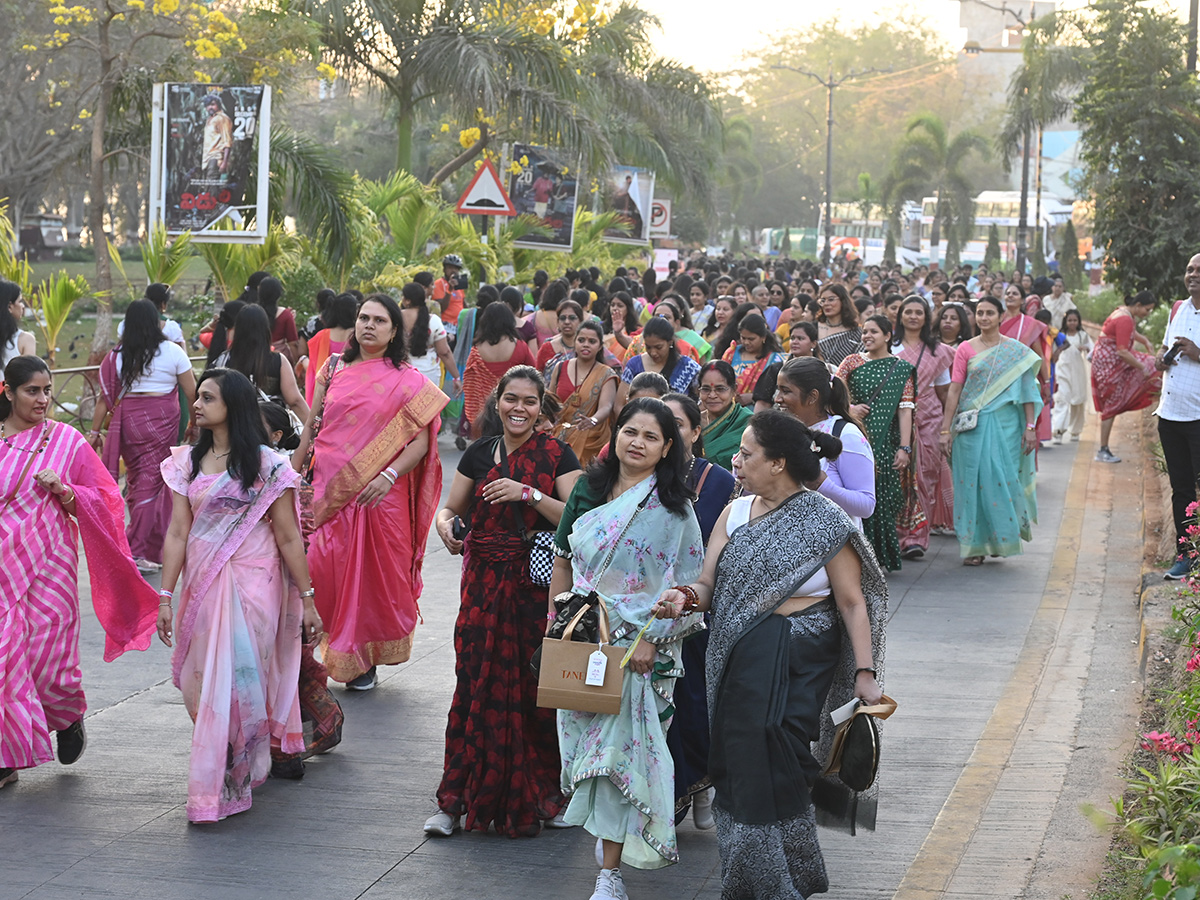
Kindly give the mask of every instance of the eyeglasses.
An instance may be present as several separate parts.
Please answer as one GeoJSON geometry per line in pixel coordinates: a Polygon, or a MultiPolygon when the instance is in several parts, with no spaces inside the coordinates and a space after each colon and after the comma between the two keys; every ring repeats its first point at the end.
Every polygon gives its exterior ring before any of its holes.
{"type": "Polygon", "coordinates": [[[727,394],[731,392],[732,388],[725,384],[719,385],[704,385],[700,386],[699,391],[700,394],[727,394]]]}
{"type": "Polygon", "coordinates": [[[580,321],[579,317],[574,315],[558,315],[558,321],[563,322],[580,321]]]}

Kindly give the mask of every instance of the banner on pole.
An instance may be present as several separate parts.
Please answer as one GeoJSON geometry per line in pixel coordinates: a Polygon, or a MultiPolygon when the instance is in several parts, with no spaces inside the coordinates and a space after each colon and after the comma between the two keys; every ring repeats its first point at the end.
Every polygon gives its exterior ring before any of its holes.
{"type": "Polygon", "coordinates": [[[600,213],[616,212],[620,217],[621,227],[606,229],[602,239],[608,242],[641,245],[648,243],[650,235],[650,213],[655,177],[654,173],[646,169],[631,166],[617,165],[612,168],[601,187],[600,213]]]}
{"type": "Polygon", "coordinates": [[[513,145],[508,195],[518,215],[533,215],[550,234],[530,234],[513,243],[514,247],[571,252],[573,243],[578,187],[578,158],[569,158],[564,151],[518,143],[513,145]]]}
{"type": "Polygon", "coordinates": [[[151,178],[151,222],[162,221],[170,235],[190,231],[195,241],[260,243],[265,239],[268,223],[269,144],[271,87],[260,85],[217,85],[206,83],[171,83],[155,86],[151,178]],[[254,196],[246,196],[250,182],[257,184],[254,196]],[[236,227],[216,227],[230,220],[236,227]]]}

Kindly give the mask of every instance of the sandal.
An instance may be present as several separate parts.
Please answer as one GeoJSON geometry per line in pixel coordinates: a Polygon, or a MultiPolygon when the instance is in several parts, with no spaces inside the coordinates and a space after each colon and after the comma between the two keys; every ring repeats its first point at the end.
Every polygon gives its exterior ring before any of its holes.
{"type": "Polygon", "coordinates": [[[984,558],[981,556],[971,556],[963,559],[963,566],[976,567],[982,565],[984,558]]]}

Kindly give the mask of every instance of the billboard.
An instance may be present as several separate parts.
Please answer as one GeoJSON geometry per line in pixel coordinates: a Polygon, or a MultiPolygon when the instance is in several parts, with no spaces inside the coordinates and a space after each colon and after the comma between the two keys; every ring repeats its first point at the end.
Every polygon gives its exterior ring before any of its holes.
{"type": "Polygon", "coordinates": [[[605,229],[603,239],[609,242],[644,245],[648,242],[651,216],[650,210],[653,194],[655,175],[649,170],[631,166],[618,165],[613,167],[601,185],[599,208],[601,213],[618,213],[624,228],[605,229]]]}
{"type": "Polygon", "coordinates": [[[169,83],[155,86],[151,183],[151,222],[162,221],[170,235],[190,231],[196,241],[262,242],[267,232],[271,88],[263,85],[217,85],[206,83],[169,83]],[[257,185],[253,196],[246,196],[250,183],[257,185]]]}
{"type": "Polygon", "coordinates": [[[577,204],[579,162],[577,158],[569,158],[565,152],[553,149],[517,143],[512,146],[508,193],[518,215],[533,215],[550,233],[546,235],[532,233],[513,243],[515,247],[570,252],[572,248],[577,204]]]}

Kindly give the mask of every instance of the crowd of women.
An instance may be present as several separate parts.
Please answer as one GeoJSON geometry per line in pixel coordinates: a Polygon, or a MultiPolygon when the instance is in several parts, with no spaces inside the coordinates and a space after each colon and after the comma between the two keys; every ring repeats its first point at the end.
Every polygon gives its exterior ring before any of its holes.
{"type": "MultiPolygon", "coordinates": [[[[0,574],[0,659],[5,660],[0,721],[0,787],[51,758],[49,732],[57,732],[59,762],[74,763],[85,747],[78,653],[77,535],[89,557],[93,604],[108,636],[105,659],[146,646],[153,631],[172,649],[172,674],[194,723],[187,807],[190,822],[211,822],[246,809],[266,776],[302,778],[304,758],[339,741],[342,712],[327,682],[370,691],[381,667],[407,661],[419,615],[425,541],[431,526],[450,553],[462,555],[461,604],[454,631],[456,681],[430,835],[475,830],[530,837],[545,827],[582,827],[597,838],[595,900],[626,897],[622,867],[655,868],[678,861],[675,826],[690,810],[698,828],[716,827],[726,897],[806,897],[828,885],[816,835],[816,815],[873,825],[872,797],[857,797],[821,767],[833,737],[829,711],[856,697],[871,704],[881,697],[887,571],[927,553],[931,535],[956,535],[965,566],[1020,553],[1036,519],[1035,455],[1042,442],[1079,438],[1091,374],[1107,460],[1112,417],[1149,404],[1155,377],[1131,346],[1154,297],[1139,295],[1111,315],[1094,347],[1059,281],[1039,293],[1015,274],[861,269],[830,273],[790,262],[771,271],[700,258],[665,278],[622,268],[602,287],[597,269],[535,278],[532,290],[483,284],[472,307],[439,309],[431,275],[391,296],[321,293],[318,316],[300,329],[277,280],[262,272],[200,332],[208,357],[198,379],[166,315],[171,289],[155,284],[126,313],[119,342],[100,367],[101,392],[87,436],[51,420],[52,376],[21,329],[21,293],[0,282],[0,346],[6,354],[0,413],[0,493],[5,557],[27,561],[0,574]],[[540,709],[530,657],[573,596],[600,607],[614,645],[628,650],[618,713],[540,709]],[[445,427],[466,447],[440,510],[442,472],[436,435],[445,427]],[[158,597],[138,573],[161,572],[158,597]]],[[[447,256],[447,280],[463,264],[447,256]]]]}

